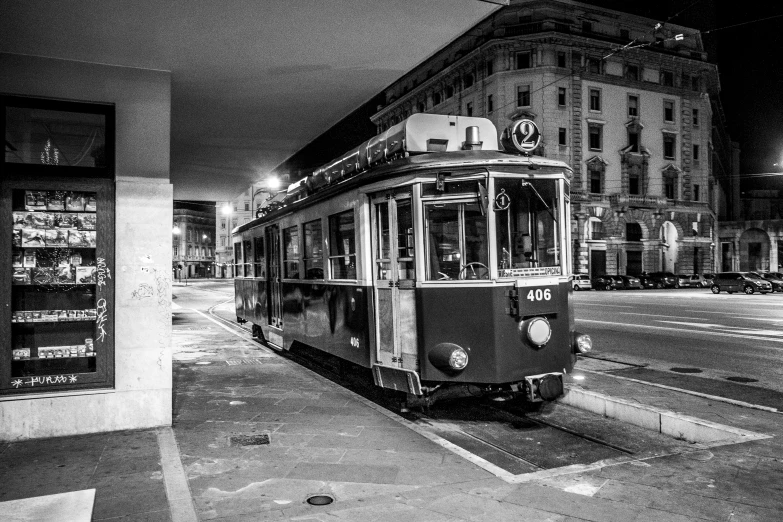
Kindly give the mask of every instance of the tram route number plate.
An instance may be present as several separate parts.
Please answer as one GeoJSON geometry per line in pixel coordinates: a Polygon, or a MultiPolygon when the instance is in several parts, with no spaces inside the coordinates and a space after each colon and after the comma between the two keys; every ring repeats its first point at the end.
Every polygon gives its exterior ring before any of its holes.
{"type": "Polygon", "coordinates": [[[518,288],[518,305],[520,315],[525,315],[549,313],[557,312],[559,296],[559,287],[556,285],[548,286],[527,286],[518,288]]]}

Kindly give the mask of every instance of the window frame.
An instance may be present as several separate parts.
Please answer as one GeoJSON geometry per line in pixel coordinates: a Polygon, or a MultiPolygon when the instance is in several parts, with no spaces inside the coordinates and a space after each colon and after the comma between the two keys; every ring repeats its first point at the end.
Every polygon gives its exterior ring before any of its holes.
{"type": "Polygon", "coordinates": [[[531,50],[525,50],[523,51],[517,51],[515,55],[515,65],[516,70],[521,70],[533,68],[533,58],[531,50]],[[521,58],[525,56],[527,57],[527,66],[522,66],[523,64],[521,58]]]}
{"type": "Polygon", "coordinates": [[[567,146],[567,128],[563,127],[559,127],[558,130],[558,145],[561,146],[567,146]]]}
{"type": "Polygon", "coordinates": [[[304,248],[302,253],[303,273],[303,279],[310,280],[321,280],[325,279],[326,274],[324,269],[323,260],[324,249],[323,226],[322,220],[319,218],[302,224],[304,248]],[[314,244],[312,240],[308,243],[308,230],[317,230],[319,234],[318,249],[319,255],[315,255],[314,244]],[[321,277],[310,277],[310,271],[319,268],[321,271],[321,277]]]}
{"type": "MultiPolygon", "coordinates": [[[[334,280],[354,281],[358,280],[358,270],[356,246],[357,242],[356,236],[357,232],[355,211],[352,209],[327,216],[328,217],[329,251],[328,259],[329,279],[334,280]],[[353,272],[353,277],[335,277],[334,263],[339,260],[345,261],[352,260],[353,272]],[[352,243],[349,238],[343,237],[340,231],[340,219],[344,216],[350,216],[353,233],[352,243]],[[346,238],[348,240],[349,252],[340,252],[341,245],[344,251],[346,238]],[[339,238],[335,235],[335,231],[339,234],[339,238]],[[342,238],[342,242],[337,240],[342,238]]],[[[351,275],[349,267],[348,275],[351,275]]],[[[347,264],[351,267],[351,262],[347,264]]]]}
{"type": "Polygon", "coordinates": [[[602,112],[602,89],[594,87],[590,87],[588,91],[588,107],[590,112],[598,113],[602,112]],[[596,103],[593,102],[596,101],[596,103]]]}
{"type": "Polygon", "coordinates": [[[664,159],[671,160],[676,160],[676,135],[671,133],[664,132],[662,138],[663,148],[662,152],[664,159]],[[667,154],[669,151],[666,149],[670,147],[671,149],[671,154],[667,154]]]}
{"type": "Polygon", "coordinates": [[[595,123],[588,123],[588,149],[592,151],[597,151],[601,152],[603,149],[603,125],[595,123]],[[593,141],[593,130],[596,130],[597,142],[598,140],[597,146],[594,146],[593,141]]]}
{"type": "Polygon", "coordinates": [[[628,117],[633,117],[638,118],[640,110],[640,99],[639,95],[635,94],[627,94],[627,113],[628,117]],[[635,99],[635,107],[631,101],[635,99]]]}
{"type": "Polygon", "coordinates": [[[668,99],[663,99],[663,119],[665,123],[676,123],[676,115],[675,117],[676,109],[676,104],[674,100],[668,99]],[[666,113],[671,112],[670,118],[667,117],[670,116],[666,113]]]}
{"type": "Polygon", "coordinates": [[[531,107],[532,99],[531,92],[531,88],[529,84],[522,84],[517,86],[517,91],[516,102],[518,108],[531,107]],[[523,102],[525,97],[527,98],[527,104],[520,103],[523,102]]]}
{"type": "Polygon", "coordinates": [[[560,107],[566,107],[567,103],[567,88],[565,87],[558,87],[558,97],[557,99],[559,108],[560,107]]]}
{"type": "Polygon", "coordinates": [[[299,280],[301,277],[300,263],[301,257],[300,241],[301,237],[298,224],[281,229],[281,236],[283,244],[282,250],[283,258],[283,279],[299,280]],[[297,241],[290,241],[294,234],[297,241]],[[294,247],[291,249],[288,247],[294,247]]]}

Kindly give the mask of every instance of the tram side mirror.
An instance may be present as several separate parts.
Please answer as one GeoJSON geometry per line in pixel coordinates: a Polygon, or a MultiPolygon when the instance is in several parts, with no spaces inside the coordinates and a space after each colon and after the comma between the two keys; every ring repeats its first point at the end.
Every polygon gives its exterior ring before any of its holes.
{"type": "Polygon", "coordinates": [[[478,186],[478,190],[479,204],[482,216],[486,216],[487,210],[489,205],[487,189],[485,188],[483,184],[479,183],[478,186]]]}

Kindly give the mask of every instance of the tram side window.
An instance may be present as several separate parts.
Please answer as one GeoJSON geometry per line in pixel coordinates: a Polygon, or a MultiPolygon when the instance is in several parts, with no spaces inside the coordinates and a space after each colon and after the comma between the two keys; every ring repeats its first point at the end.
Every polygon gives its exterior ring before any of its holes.
{"type": "Polygon", "coordinates": [[[245,277],[253,277],[252,268],[252,260],[251,241],[246,239],[243,243],[243,268],[245,277]]]}
{"type": "Polygon", "coordinates": [[[284,252],[284,278],[291,279],[299,279],[299,235],[297,225],[283,230],[284,252]]]}
{"type": "Polygon", "coordinates": [[[560,229],[557,221],[558,211],[558,188],[556,180],[524,180],[507,178],[496,180],[494,213],[496,221],[497,247],[497,258],[502,277],[503,270],[523,268],[556,267],[560,266],[560,248],[559,241],[560,229]]]}
{"type": "Polygon", "coordinates": [[[354,215],[352,209],[329,217],[329,226],[330,250],[329,255],[330,271],[332,279],[350,279],[354,280],[357,278],[356,265],[356,251],[354,215]]]}
{"type": "Polygon", "coordinates": [[[489,279],[487,220],[475,198],[470,201],[435,203],[426,203],[425,208],[427,230],[428,280],[489,279]]]}
{"type": "Polygon", "coordinates": [[[322,226],[320,220],[316,220],[304,224],[304,279],[324,279],[323,260],[323,243],[322,226]]]}
{"type": "Polygon", "coordinates": [[[266,267],[264,253],[264,241],[263,237],[255,237],[254,240],[254,248],[253,252],[254,256],[255,272],[255,277],[266,278],[266,267]]]}
{"type": "Polygon", "coordinates": [[[242,271],[240,271],[242,264],[242,247],[241,242],[236,242],[238,243],[234,243],[234,262],[233,260],[234,277],[240,276],[242,271]]]}

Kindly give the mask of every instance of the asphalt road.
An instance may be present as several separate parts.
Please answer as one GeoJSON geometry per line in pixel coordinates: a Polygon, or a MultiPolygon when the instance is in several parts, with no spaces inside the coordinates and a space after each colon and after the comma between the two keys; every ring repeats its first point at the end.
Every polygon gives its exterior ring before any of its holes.
{"type": "Polygon", "coordinates": [[[593,356],[614,361],[643,365],[648,369],[710,378],[727,383],[747,381],[748,385],[783,392],[783,293],[761,295],[723,294],[714,295],[707,289],[662,290],[590,292],[574,292],[573,299],[577,328],[592,335],[594,343],[593,356]]]}

